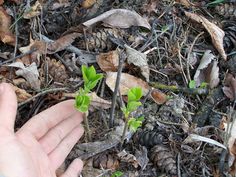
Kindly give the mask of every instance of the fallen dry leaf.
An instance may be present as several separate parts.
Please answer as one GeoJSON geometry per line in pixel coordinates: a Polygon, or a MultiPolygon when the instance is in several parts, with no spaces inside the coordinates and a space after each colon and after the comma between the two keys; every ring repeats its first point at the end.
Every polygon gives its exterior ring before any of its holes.
{"type": "MultiPolygon", "coordinates": [[[[133,88],[134,87],[138,87],[142,88],[143,94],[143,95],[147,95],[148,94],[150,89],[152,89],[150,97],[158,104],[162,104],[166,102],[167,96],[163,93],[160,91],[156,89],[153,89],[148,85],[148,83],[136,77],[126,73],[122,73],[121,76],[120,80],[119,89],[121,95],[127,95],[129,89],[133,88]]],[[[111,90],[114,91],[116,82],[117,72],[107,72],[106,83],[111,90]]]]}
{"type": "Polygon", "coordinates": [[[4,2],[4,0],[0,0],[0,4],[1,6],[4,2]]]}
{"type": "Polygon", "coordinates": [[[201,83],[205,82],[209,84],[210,88],[212,88],[216,87],[219,83],[219,71],[218,62],[214,60],[215,58],[215,57],[211,52],[210,50],[206,50],[202,58],[194,76],[194,79],[196,83],[196,87],[198,87],[202,84],[201,83]]]}
{"type": "Polygon", "coordinates": [[[32,97],[32,95],[28,93],[23,89],[17,87],[11,84],[16,94],[18,103],[20,103],[27,100],[28,99],[32,97]]]}
{"type": "Polygon", "coordinates": [[[141,72],[142,74],[145,78],[147,82],[149,82],[149,78],[150,72],[149,67],[147,61],[147,55],[132,48],[127,45],[125,45],[126,52],[127,56],[127,61],[130,65],[131,63],[133,64],[141,69],[141,72]]]}
{"type": "Polygon", "coordinates": [[[101,69],[105,72],[114,72],[118,70],[119,60],[119,55],[117,50],[113,50],[115,51],[111,51],[107,53],[100,53],[96,58],[98,64],[101,69]]]}
{"type": "Polygon", "coordinates": [[[232,101],[236,100],[236,80],[234,76],[233,78],[233,75],[228,73],[226,77],[223,89],[224,94],[232,101]]]}
{"type": "Polygon", "coordinates": [[[34,5],[31,7],[30,7],[24,12],[23,17],[23,18],[28,19],[30,19],[39,15],[40,15],[42,8],[42,6],[37,0],[34,5]]]}
{"type": "Polygon", "coordinates": [[[6,43],[10,45],[15,45],[15,37],[11,31],[10,30],[11,22],[11,18],[6,12],[3,7],[0,6],[0,40],[4,43],[6,43]]]}
{"type": "Polygon", "coordinates": [[[187,12],[185,10],[185,15],[195,21],[202,24],[211,36],[212,42],[213,44],[216,48],[220,54],[223,58],[225,61],[227,58],[227,56],[224,49],[223,44],[223,39],[225,34],[224,31],[217,26],[213,23],[212,23],[204,17],[193,13],[187,12]]]}
{"type": "Polygon", "coordinates": [[[47,42],[36,40],[31,40],[29,45],[24,47],[19,48],[19,49],[22,53],[26,53],[32,51],[33,51],[30,55],[29,53],[30,59],[33,61],[31,62],[36,62],[39,56],[40,56],[43,54],[53,54],[62,50],[63,50],[71,44],[75,39],[77,37],[81,34],[78,33],[72,33],[61,37],[53,42],[47,42]]]}
{"type": "Polygon", "coordinates": [[[195,5],[188,0],[175,0],[176,2],[188,8],[192,6],[193,6],[195,5]]]}
{"type": "Polygon", "coordinates": [[[154,89],[152,90],[150,95],[153,100],[159,105],[164,104],[167,100],[167,95],[156,89],[154,89]]]}
{"type": "Polygon", "coordinates": [[[23,63],[19,62],[15,62],[13,63],[5,66],[19,68],[16,72],[16,75],[24,77],[29,83],[32,88],[36,90],[39,90],[40,88],[40,82],[38,78],[39,77],[39,73],[37,68],[36,63],[32,63],[30,66],[26,67],[25,67],[23,63]]]}
{"type": "MultiPolygon", "coordinates": [[[[121,75],[119,87],[119,92],[120,90],[121,95],[127,95],[129,89],[134,87],[138,87],[142,88],[143,94],[145,95],[149,92],[150,86],[144,81],[138,78],[126,73],[122,73],[121,75]]],[[[111,90],[114,91],[116,82],[117,74],[117,72],[107,72],[106,83],[111,90]]]]}
{"type": "Polygon", "coordinates": [[[84,0],[82,3],[82,7],[86,9],[91,7],[98,1],[96,0],[84,0]]]}
{"type": "Polygon", "coordinates": [[[94,18],[83,23],[86,27],[90,27],[94,25],[99,22],[102,22],[109,26],[123,28],[129,28],[132,26],[139,26],[144,27],[148,29],[151,29],[151,27],[147,20],[142,17],[137,13],[136,12],[124,9],[112,9],[94,18]]]}

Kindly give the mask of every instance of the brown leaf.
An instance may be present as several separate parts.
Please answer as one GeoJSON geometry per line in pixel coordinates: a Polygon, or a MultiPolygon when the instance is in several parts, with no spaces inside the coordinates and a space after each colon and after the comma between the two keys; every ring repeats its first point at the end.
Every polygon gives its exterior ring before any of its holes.
{"type": "Polygon", "coordinates": [[[90,93],[89,96],[91,96],[91,105],[93,109],[109,109],[111,106],[111,102],[103,99],[103,98],[100,97],[94,92],[90,93]]]}
{"type": "Polygon", "coordinates": [[[192,6],[193,6],[195,5],[188,0],[175,0],[176,2],[188,8],[192,6]]]}
{"type": "Polygon", "coordinates": [[[23,63],[19,62],[15,62],[9,65],[6,66],[11,67],[20,68],[16,71],[16,75],[24,77],[29,83],[33,89],[38,90],[40,89],[40,82],[38,78],[39,77],[39,73],[37,67],[35,63],[32,63],[30,66],[26,67],[25,67],[23,63]]]}
{"type": "Polygon", "coordinates": [[[0,0],[0,4],[1,6],[4,2],[4,0],[0,0]]]}
{"type": "Polygon", "coordinates": [[[14,89],[17,96],[17,99],[18,103],[25,101],[30,98],[32,97],[32,95],[28,93],[24,90],[17,87],[11,84],[13,88],[14,89]]]}
{"type": "Polygon", "coordinates": [[[4,43],[6,43],[10,45],[15,45],[15,37],[11,31],[10,30],[11,22],[11,18],[6,12],[3,8],[3,7],[0,6],[0,40],[4,43]]]}
{"type": "Polygon", "coordinates": [[[29,45],[24,47],[19,48],[19,49],[22,53],[26,53],[31,51],[35,51],[29,55],[32,62],[36,62],[39,57],[39,56],[47,54],[53,54],[62,50],[63,50],[71,44],[75,39],[77,37],[81,34],[77,33],[70,33],[72,34],[65,35],[53,42],[47,42],[36,40],[31,40],[29,45]]]}
{"type": "Polygon", "coordinates": [[[151,27],[147,20],[142,17],[137,13],[129,10],[123,9],[112,9],[94,18],[83,23],[86,27],[90,27],[94,25],[99,22],[102,22],[109,26],[123,28],[129,28],[132,26],[139,26],[144,27],[148,29],[151,29],[151,27]]]}
{"type": "MultiPolygon", "coordinates": [[[[150,86],[144,81],[138,78],[133,76],[126,73],[122,73],[121,75],[119,87],[119,92],[120,90],[121,95],[127,95],[129,89],[133,88],[134,87],[141,87],[144,95],[145,95],[149,92],[150,86]]],[[[111,90],[114,91],[116,82],[117,74],[117,72],[107,72],[106,83],[111,90]]]]}
{"type": "Polygon", "coordinates": [[[227,56],[224,49],[223,44],[223,39],[225,34],[224,31],[217,26],[213,23],[212,23],[204,17],[193,13],[187,12],[185,10],[185,15],[195,21],[202,24],[211,36],[212,42],[213,44],[216,48],[220,54],[223,58],[225,61],[227,58],[227,56]]]}
{"type": "Polygon", "coordinates": [[[164,104],[167,100],[167,95],[156,89],[153,89],[151,92],[151,98],[159,105],[164,104]]]}
{"type": "Polygon", "coordinates": [[[100,53],[96,58],[98,64],[101,69],[106,72],[113,72],[117,71],[119,63],[119,55],[117,51],[118,50],[113,50],[115,51],[111,51],[107,53],[100,53]]]}
{"type": "Polygon", "coordinates": [[[210,88],[212,88],[216,87],[219,83],[219,67],[217,66],[218,62],[214,60],[215,58],[215,57],[211,52],[210,50],[206,50],[202,58],[194,76],[194,79],[196,83],[197,88],[198,87],[202,84],[200,83],[206,82],[209,84],[210,88]]]}
{"type": "Polygon", "coordinates": [[[232,74],[228,73],[225,80],[225,86],[223,87],[223,91],[226,96],[232,101],[234,101],[236,98],[236,80],[233,76],[232,74]]]}
{"type": "Polygon", "coordinates": [[[147,82],[149,82],[149,76],[150,72],[149,67],[147,62],[147,58],[146,54],[143,53],[136,50],[132,48],[127,45],[125,45],[126,52],[127,56],[127,60],[129,64],[131,63],[140,68],[141,70],[142,75],[144,76],[147,82]]]}
{"type": "Polygon", "coordinates": [[[120,158],[120,160],[127,163],[130,163],[136,168],[140,167],[139,166],[139,162],[138,162],[136,157],[132,154],[128,153],[124,150],[120,152],[116,155],[120,158]]]}
{"type": "Polygon", "coordinates": [[[40,15],[42,8],[42,6],[37,0],[34,5],[31,7],[30,7],[24,12],[23,17],[26,19],[30,19],[39,15],[40,15]]]}
{"type": "Polygon", "coordinates": [[[82,7],[86,9],[89,8],[94,5],[97,1],[98,0],[84,0],[82,3],[82,7]]]}

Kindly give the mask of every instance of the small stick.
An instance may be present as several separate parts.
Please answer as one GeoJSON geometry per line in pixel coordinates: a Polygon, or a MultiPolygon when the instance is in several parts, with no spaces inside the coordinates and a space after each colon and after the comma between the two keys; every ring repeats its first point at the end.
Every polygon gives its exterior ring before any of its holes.
{"type": "Polygon", "coordinates": [[[119,85],[122,71],[123,67],[124,59],[124,55],[123,57],[121,53],[121,56],[119,58],[119,65],[117,75],[115,88],[113,93],[112,102],[110,114],[109,127],[112,128],[114,124],[114,118],[115,108],[117,96],[118,90],[119,85]]]}
{"type": "Polygon", "coordinates": [[[203,32],[202,32],[197,35],[192,43],[192,45],[190,47],[187,57],[187,77],[190,82],[191,80],[190,71],[189,67],[190,63],[189,61],[190,59],[190,55],[193,49],[193,47],[195,44],[198,38],[203,34],[205,33],[203,32]]]}
{"type": "Polygon", "coordinates": [[[88,136],[88,141],[91,142],[92,140],[91,131],[89,125],[87,116],[88,114],[88,112],[84,112],[86,113],[83,113],[83,118],[85,126],[83,127],[85,127],[85,131],[88,136]]]}
{"type": "Polygon", "coordinates": [[[28,99],[27,100],[22,102],[18,104],[18,108],[19,107],[23,105],[28,103],[38,97],[46,94],[60,91],[64,91],[68,88],[54,88],[52,89],[48,89],[41,92],[28,99]]]}
{"type": "Polygon", "coordinates": [[[162,84],[157,82],[151,82],[150,85],[155,88],[159,89],[168,90],[175,92],[180,92],[196,95],[207,95],[209,91],[207,90],[209,89],[203,88],[198,88],[192,89],[188,88],[180,87],[173,85],[169,86],[169,85],[162,84]]]}

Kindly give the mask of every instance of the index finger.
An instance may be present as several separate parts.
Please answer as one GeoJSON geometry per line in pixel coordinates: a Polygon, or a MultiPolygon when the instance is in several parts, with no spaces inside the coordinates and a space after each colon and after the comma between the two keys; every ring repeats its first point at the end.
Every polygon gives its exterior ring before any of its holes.
{"type": "Polygon", "coordinates": [[[74,100],[68,100],[57,104],[46,110],[36,115],[29,120],[18,132],[19,133],[27,132],[31,134],[37,139],[41,138],[43,136],[52,128],[62,121],[66,119],[75,114],[79,115],[78,116],[78,119],[82,119],[82,113],[81,113],[74,108],[74,100]]]}

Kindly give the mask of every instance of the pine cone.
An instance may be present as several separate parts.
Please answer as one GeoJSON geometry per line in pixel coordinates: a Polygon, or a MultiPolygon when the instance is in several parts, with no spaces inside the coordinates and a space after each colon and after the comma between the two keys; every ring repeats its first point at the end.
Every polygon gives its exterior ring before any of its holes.
{"type": "Polygon", "coordinates": [[[93,166],[94,168],[98,168],[100,169],[101,167],[105,169],[114,169],[114,170],[118,168],[119,166],[119,162],[117,156],[113,155],[115,154],[105,153],[101,153],[103,154],[98,154],[98,155],[94,157],[93,162],[93,166]]]}
{"type": "MultiPolygon", "coordinates": [[[[236,48],[236,20],[232,21],[227,21],[224,25],[225,36],[224,39],[224,47],[227,52],[231,52],[233,48],[236,48]]],[[[235,11],[236,13],[236,10],[235,11]]]]}
{"type": "Polygon", "coordinates": [[[224,3],[215,7],[215,11],[220,15],[224,16],[224,18],[236,18],[236,4],[234,3],[224,3]]]}
{"type": "Polygon", "coordinates": [[[152,147],[159,144],[163,144],[165,138],[160,132],[154,131],[144,130],[146,131],[141,131],[136,134],[134,138],[134,139],[139,142],[138,143],[146,147],[152,147]]]}
{"type": "Polygon", "coordinates": [[[107,51],[111,50],[114,46],[114,45],[109,39],[110,36],[112,36],[116,38],[120,38],[122,30],[113,29],[105,28],[93,33],[86,33],[86,36],[79,38],[78,48],[84,49],[88,49],[92,51],[107,51]]]}
{"type": "Polygon", "coordinates": [[[174,155],[168,147],[161,145],[155,145],[151,150],[151,154],[150,158],[156,166],[158,168],[160,168],[170,175],[173,176],[177,175],[177,170],[175,157],[174,155]]]}
{"type": "Polygon", "coordinates": [[[68,76],[66,72],[66,70],[64,66],[61,62],[54,59],[48,59],[47,62],[47,66],[45,62],[43,66],[44,70],[47,69],[44,67],[48,66],[48,74],[52,77],[55,82],[58,82],[63,83],[67,80],[68,76]]]}

